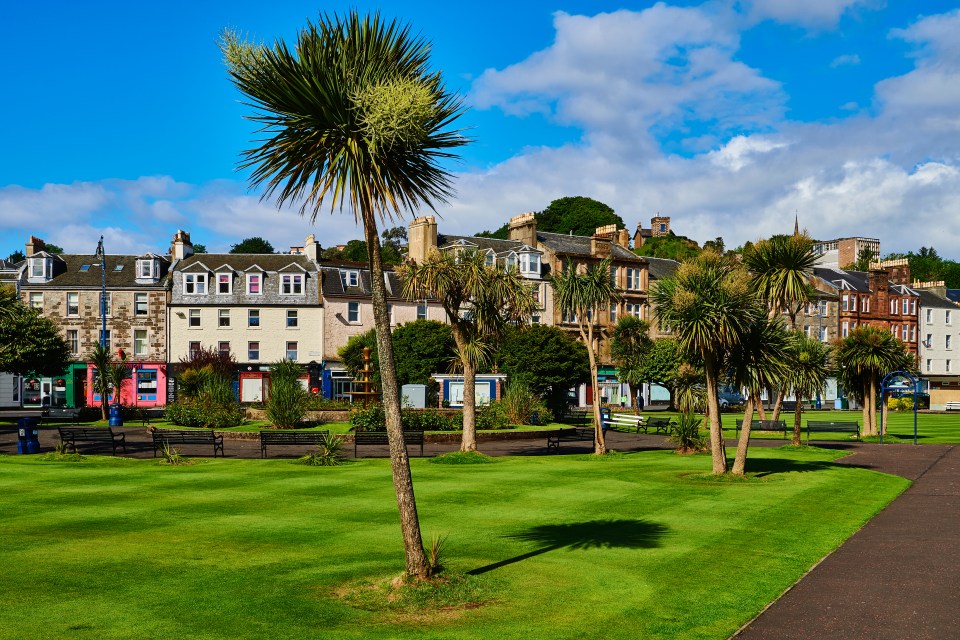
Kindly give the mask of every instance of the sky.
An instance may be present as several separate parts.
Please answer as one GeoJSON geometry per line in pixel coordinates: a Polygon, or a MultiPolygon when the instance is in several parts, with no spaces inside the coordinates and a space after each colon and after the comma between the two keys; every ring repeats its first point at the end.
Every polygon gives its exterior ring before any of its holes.
{"type": "Polygon", "coordinates": [[[177,228],[212,251],[226,251],[245,237],[263,236],[278,249],[300,244],[312,232],[325,248],[363,236],[350,212],[321,213],[313,223],[253,192],[236,163],[258,134],[225,70],[216,42],[221,29],[232,28],[256,41],[290,40],[321,11],[377,11],[406,23],[432,43],[432,64],[469,107],[457,124],[473,139],[450,169],[456,194],[436,207],[441,233],[466,234],[495,229],[518,213],[541,210],[559,196],[588,196],[612,206],[632,231],[658,214],[670,216],[672,230],[701,242],[722,236],[728,247],[793,230],[794,218],[817,239],[863,236],[880,238],[883,254],[934,246],[942,256],[960,260],[960,37],[960,1],[930,0],[721,0],[704,2],[548,1],[461,3],[414,1],[295,2],[37,2],[9,3],[0,22],[0,71],[4,80],[0,117],[0,257],[23,248],[30,234],[61,246],[69,253],[93,253],[102,234],[107,253],[166,252],[177,228]]]}

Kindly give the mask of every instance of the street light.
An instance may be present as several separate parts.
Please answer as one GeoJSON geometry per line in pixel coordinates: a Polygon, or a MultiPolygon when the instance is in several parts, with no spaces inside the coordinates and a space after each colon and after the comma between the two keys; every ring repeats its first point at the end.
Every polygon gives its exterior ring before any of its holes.
{"type": "Polygon", "coordinates": [[[99,259],[99,265],[101,268],[101,291],[100,302],[101,324],[100,344],[102,348],[106,348],[106,283],[105,279],[106,269],[106,263],[103,242],[103,237],[101,234],[97,247],[95,256],[99,259]]]}

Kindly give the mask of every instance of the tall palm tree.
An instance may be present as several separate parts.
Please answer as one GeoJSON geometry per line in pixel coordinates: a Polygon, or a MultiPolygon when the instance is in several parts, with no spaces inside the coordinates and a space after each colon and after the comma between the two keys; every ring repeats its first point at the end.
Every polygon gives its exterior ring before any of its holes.
{"type": "Polygon", "coordinates": [[[438,300],[448,316],[464,379],[462,451],[476,451],[476,372],[478,367],[489,362],[506,327],[526,323],[535,309],[532,289],[515,267],[504,269],[486,265],[486,254],[476,251],[447,252],[433,251],[421,263],[407,262],[397,268],[403,287],[404,296],[411,300],[429,298],[438,300]]]}
{"type": "Polygon", "coordinates": [[[264,139],[244,153],[239,167],[252,169],[250,180],[253,187],[264,187],[263,198],[275,196],[277,206],[300,202],[300,212],[314,222],[325,204],[332,210],[348,207],[364,230],[371,274],[371,293],[378,344],[384,409],[408,575],[422,577],[430,573],[423,547],[411,475],[400,420],[400,403],[387,309],[378,221],[446,201],[452,192],[451,176],[439,163],[456,155],[451,151],[469,141],[449,126],[464,112],[460,98],[446,90],[440,74],[429,69],[430,45],[405,26],[352,12],[345,17],[323,15],[300,31],[292,49],[280,39],[271,47],[241,41],[234,33],[224,32],[220,41],[229,75],[255,113],[248,118],[260,125],[264,139]]]}
{"type": "Polygon", "coordinates": [[[651,294],[658,322],[663,329],[673,332],[682,351],[700,360],[704,369],[713,466],[714,474],[726,473],[727,467],[720,418],[718,390],[723,364],[729,351],[740,343],[749,328],[764,311],[759,298],[750,287],[749,276],[744,267],[732,259],[710,251],[705,251],[697,256],[681,264],[673,277],[660,280],[653,288],[651,294]]]}
{"type": "Polygon", "coordinates": [[[743,475],[749,446],[754,409],[761,401],[761,395],[764,389],[785,378],[788,371],[788,352],[789,346],[788,335],[781,319],[759,314],[745,332],[737,346],[730,351],[725,367],[731,383],[739,387],[746,388],[748,394],[742,428],[740,434],[732,471],[733,475],[743,475]]]}
{"type": "Polygon", "coordinates": [[[836,371],[840,385],[860,402],[863,408],[863,435],[878,435],[876,410],[878,384],[883,375],[892,371],[904,369],[911,370],[915,367],[914,359],[903,343],[887,330],[871,326],[860,326],[850,331],[846,338],[836,341],[835,352],[836,371]]]}
{"type": "Polygon", "coordinates": [[[130,379],[132,374],[128,366],[129,359],[127,355],[121,352],[121,356],[116,362],[112,362],[106,370],[109,383],[113,390],[114,395],[113,402],[117,404],[121,403],[122,391],[125,382],[130,379]]]}
{"type": "Polygon", "coordinates": [[[793,430],[793,446],[800,446],[802,408],[804,400],[808,400],[825,390],[827,378],[831,370],[831,349],[818,339],[808,337],[801,332],[794,331],[790,335],[789,363],[788,374],[786,378],[787,385],[792,391],[796,401],[793,430]]]}
{"type": "MultiPolygon", "coordinates": [[[[752,285],[767,305],[770,317],[786,312],[790,320],[790,329],[797,329],[797,317],[804,304],[808,302],[814,293],[810,283],[816,259],[813,239],[806,232],[789,235],[778,235],[758,242],[743,254],[743,260],[752,275],[752,285]]],[[[778,419],[784,393],[782,387],[777,396],[774,408],[773,419],[778,419]]]]}
{"type": "Polygon", "coordinates": [[[650,330],[649,322],[631,315],[620,317],[611,335],[611,356],[618,369],[618,378],[628,384],[635,413],[639,413],[639,406],[636,400],[643,380],[643,376],[640,367],[645,359],[649,354],[653,346],[653,341],[649,334],[650,330]]]}

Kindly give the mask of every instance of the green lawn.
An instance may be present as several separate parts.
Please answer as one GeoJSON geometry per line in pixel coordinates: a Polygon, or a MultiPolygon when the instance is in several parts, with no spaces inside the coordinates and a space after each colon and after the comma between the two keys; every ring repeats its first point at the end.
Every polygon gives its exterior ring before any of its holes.
{"type": "Polygon", "coordinates": [[[903,478],[832,464],[836,451],[757,449],[751,452],[752,467],[763,476],[749,482],[719,482],[708,478],[709,456],[682,457],[663,450],[597,459],[589,455],[497,459],[493,464],[455,466],[412,460],[424,535],[447,535],[447,568],[457,572],[487,568],[476,580],[494,598],[484,606],[415,616],[366,611],[348,606],[336,594],[344,584],[397,576],[402,569],[402,554],[388,460],[364,460],[333,468],[300,466],[285,460],[198,460],[190,467],[168,467],[151,460],[91,457],[80,463],[50,462],[37,457],[0,456],[0,503],[4,532],[0,539],[0,577],[5,601],[0,610],[0,638],[273,638],[726,638],[908,486],[903,478]]]}

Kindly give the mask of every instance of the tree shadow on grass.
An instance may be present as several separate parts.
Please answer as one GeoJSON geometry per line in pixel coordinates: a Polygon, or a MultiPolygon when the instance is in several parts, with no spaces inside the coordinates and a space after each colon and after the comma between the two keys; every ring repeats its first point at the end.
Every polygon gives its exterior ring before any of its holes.
{"type": "Polygon", "coordinates": [[[593,520],[593,521],[535,526],[527,530],[508,536],[509,539],[540,544],[544,546],[532,551],[469,571],[470,575],[479,575],[554,550],[565,548],[569,550],[585,550],[595,548],[617,548],[634,549],[659,547],[661,539],[669,531],[665,525],[641,520],[593,520]]]}
{"type": "MultiPolygon", "coordinates": [[[[804,461],[781,458],[748,458],[746,462],[745,471],[748,475],[759,478],[771,475],[792,472],[813,472],[836,468],[836,464],[832,461],[804,461]]],[[[727,467],[732,468],[734,459],[730,459],[727,467]]]]}

